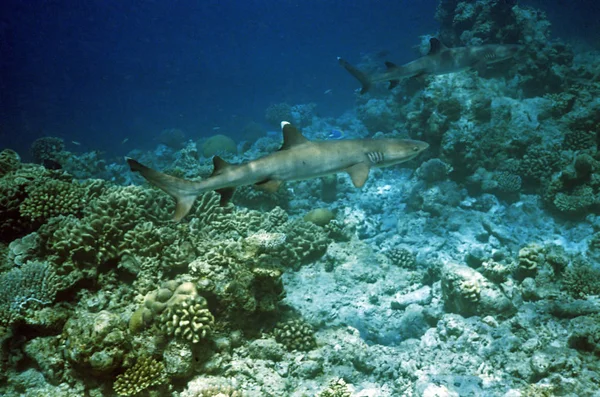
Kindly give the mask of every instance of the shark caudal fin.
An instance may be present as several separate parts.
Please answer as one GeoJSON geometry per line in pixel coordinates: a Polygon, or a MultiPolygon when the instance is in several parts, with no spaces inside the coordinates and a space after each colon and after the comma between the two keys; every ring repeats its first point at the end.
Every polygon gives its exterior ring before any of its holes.
{"type": "Polygon", "coordinates": [[[200,183],[177,178],[160,172],[150,168],[130,158],[125,157],[131,171],[140,173],[145,179],[153,185],[159,188],[171,196],[176,199],[176,207],[173,219],[178,222],[188,213],[193,205],[196,198],[202,191],[199,185],[200,183]]]}
{"type": "Polygon", "coordinates": [[[338,56],[338,61],[342,67],[343,67],[353,76],[361,83],[361,89],[360,93],[363,94],[369,90],[371,86],[371,82],[370,78],[366,74],[355,67],[345,60],[338,56]]]}

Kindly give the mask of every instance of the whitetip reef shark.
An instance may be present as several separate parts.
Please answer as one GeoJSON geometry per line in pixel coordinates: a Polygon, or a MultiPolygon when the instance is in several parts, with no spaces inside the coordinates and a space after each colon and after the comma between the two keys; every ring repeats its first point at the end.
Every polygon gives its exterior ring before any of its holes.
{"type": "Polygon", "coordinates": [[[429,144],[421,141],[404,139],[365,139],[322,141],[310,141],[299,132],[291,123],[283,121],[281,125],[283,136],[283,144],[278,151],[248,162],[236,165],[227,162],[218,156],[213,157],[214,170],[210,177],[200,181],[191,181],[173,177],[150,168],[130,158],[125,158],[131,170],[139,173],[149,182],[176,199],[174,220],[179,221],[189,212],[197,196],[208,191],[217,191],[221,196],[220,205],[225,205],[232,197],[236,187],[252,185],[269,192],[276,192],[284,181],[304,180],[344,172],[349,174],[355,187],[361,188],[365,183],[372,167],[385,167],[409,161],[428,148],[429,144]]]}
{"type": "Polygon", "coordinates": [[[374,82],[389,81],[389,90],[398,85],[401,79],[426,75],[440,75],[472,69],[481,70],[492,64],[497,63],[515,57],[524,46],[516,44],[491,44],[478,46],[460,47],[451,48],[447,47],[437,38],[430,38],[430,49],[428,54],[406,64],[398,66],[390,62],[385,62],[387,70],[379,74],[369,76],[340,57],[338,57],[338,62],[353,76],[362,84],[360,93],[365,94],[374,82]]]}

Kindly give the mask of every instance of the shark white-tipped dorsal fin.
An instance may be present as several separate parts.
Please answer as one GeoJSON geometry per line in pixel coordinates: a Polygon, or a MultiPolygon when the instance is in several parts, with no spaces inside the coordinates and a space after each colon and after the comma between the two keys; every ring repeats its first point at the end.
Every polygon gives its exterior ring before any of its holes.
{"type": "Polygon", "coordinates": [[[432,37],[429,41],[430,45],[430,49],[429,50],[428,55],[434,55],[447,48],[438,38],[432,37]]]}
{"type": "Polygon", "coordinates": [[[283,143],[280,150],[287,150],[295,146],[310,142],[307,138],[303,136],[295,126],[286,121],[282,121],[281,125],[283,136],[283,143]]]}
{"type": "Polygon", "coordinates": [[[370,169],[369,165],[365,163],[358,163],[346,169],[352,180],[354,187],[361,188],[365,183],[368,178],[370,169]]]}
{"type": "Polygon", "coordinates": [[[212,176],[218,175],[228,168],[233,166],[233,165],[224,160],[219,156],[214,156],[213,159],[213,171],[211,175],[212,176]]]}

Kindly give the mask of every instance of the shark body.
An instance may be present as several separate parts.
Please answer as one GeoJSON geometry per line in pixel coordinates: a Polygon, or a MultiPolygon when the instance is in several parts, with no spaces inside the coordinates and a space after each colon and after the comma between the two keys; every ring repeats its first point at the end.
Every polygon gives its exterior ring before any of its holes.
{"type": "Polygon", "coordinates": [[[370,76],[355,67],[342,58],[338,57],[338,61],[347,71],[361,82],[361,94],[367,92],[373,83],[388,81],[390,89],[395,87],[401,79],[424,75],[439,75],[473,69],[482,69],[492,64],[512,58],[517,55],[523,47],[522,45],[509,45],[493,44],[478,46],[448,48],[436,38],[430,38],[430,50],[428,54],[406,64],[398,66],[390,62],[385,62],[387,70],[382,73],[370,76]]]}
{"type": "Polygon", "coordinates": [[[415,157],[430,145],[421,141],[398,139],[370,139],[323,141],[310,141],[288,122],[281,122],[284,141],[280,150],[252,161],[237,165],[229,164],[216,155],[213,159],[214,170],[211,176],[201,181],[190,181],[174,177],[149,168],[130,158],[126,159],[132,171],[138,172],[151,183],[175,198],[176,202],[174,220],[179,221],[189,212],[197,196],[205,192],[213,190],[221,194],[221,205],[226,204],[232,196],[236,187],[252,185],[270,192],[276,191],[283,182],[315,178],[341,172],[348,172],[355,187],[362,187],[366,181],[371,167],[386,167],[407,161],[415,157]]]}

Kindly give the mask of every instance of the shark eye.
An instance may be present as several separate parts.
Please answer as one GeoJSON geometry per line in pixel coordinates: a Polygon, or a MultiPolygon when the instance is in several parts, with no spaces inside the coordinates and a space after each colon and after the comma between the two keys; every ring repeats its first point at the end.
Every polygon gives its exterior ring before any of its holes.
{"type": "Polygon", "coordinates": [[[418,152],[419,151],[419,147],[415,146],[414,145],[413,150],[414,152],[418,152]]]}

